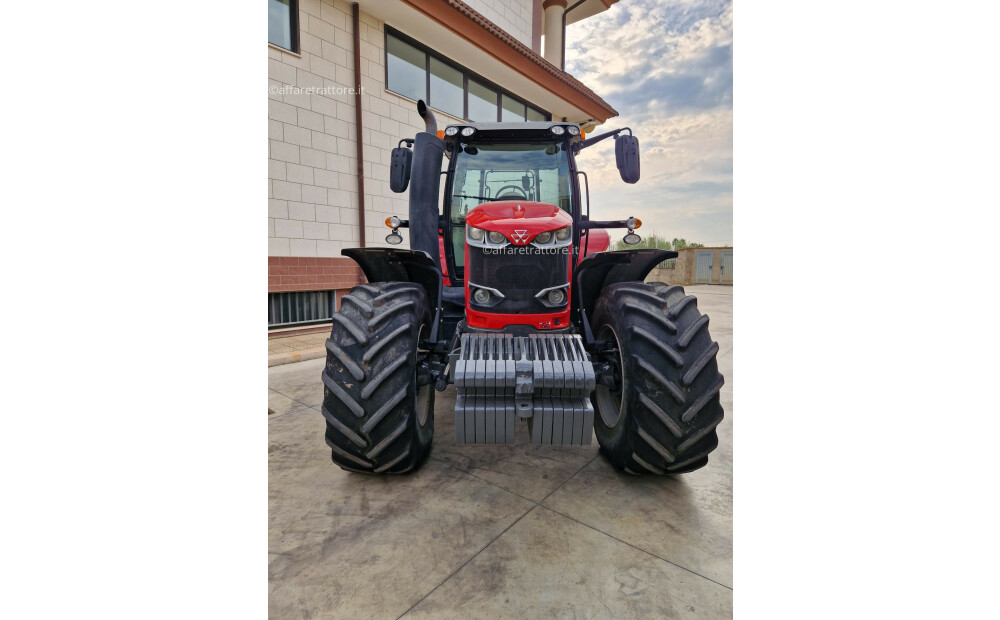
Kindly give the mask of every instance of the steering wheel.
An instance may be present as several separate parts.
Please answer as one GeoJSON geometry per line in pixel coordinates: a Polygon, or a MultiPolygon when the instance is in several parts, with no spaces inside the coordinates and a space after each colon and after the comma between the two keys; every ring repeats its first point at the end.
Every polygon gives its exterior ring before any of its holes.
{"type": "Polygon", "coordinates": [[[511,189],[519,193],[524,200],[528,199],[526,192],[520,186],[514,185],[509,185],[501,187],[497,192],[495,200],[501,200],[503,195],[504,190],[511,189]]]}

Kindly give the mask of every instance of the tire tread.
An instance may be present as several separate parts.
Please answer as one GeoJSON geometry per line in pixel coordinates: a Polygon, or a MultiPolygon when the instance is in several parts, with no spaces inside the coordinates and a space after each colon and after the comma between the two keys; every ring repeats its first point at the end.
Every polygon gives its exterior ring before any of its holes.
{"type": "MultiPolygon", "coordinates": [[[[709,317],[699,312],[696,297],[685,294],[683,287],[661,283],[630,282],[611,285],[604,290],[595,307],[591,328],[596,335],[603,325],[610,325],[619,336],[627,380],[624,409],[617,422],[609,428],[600,413],[595,414],[595,431],[602,450],[619,470],[634,474],[674,475],[692,471],[706,465],[709,455],[718,445],[718,427],[724,418],[720,394],[724,379],[717,369],[718,343],[712,340],[708,331],[709,317]]],[[[599,405],[595,395],[592,399],[596,411],[599,405]]]]}
{"type": "Polygon", "coordinates": [[[430,312],[426,291],[419,284],[405,282],[376,282],[359,285],[342,297],[339,311],[334,315],[330,336],[326,343],[327,356],[322,378],[325,390],[321,411],[326,423],[325,441],[330,447],[332,461],[348,472],[397,474],[414,470],[427,458],[433,433],[433,387],[420,387],[421,398],[417,399],[418,387],[412,383],[417,362],[418,339],[421,329],[429,328],[430,312]],[[418,423],[417,408],[424,398],[423,404],[431,409],[423,427],[418,423]]]}

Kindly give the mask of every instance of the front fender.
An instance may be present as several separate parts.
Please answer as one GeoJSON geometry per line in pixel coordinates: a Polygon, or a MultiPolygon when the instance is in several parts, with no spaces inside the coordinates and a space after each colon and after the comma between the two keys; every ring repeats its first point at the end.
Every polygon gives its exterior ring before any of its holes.
{"type": "Polygon", "coordinates": [[[665,260],[677,257],[678,252],[656,249],[636,249],[595,253],[587,255],[577,266],[573,275],[573,286],[575,302],[571,311],[571,321],[579,326],[585,342],[589,347],[595,340],[588,320],[601,293],[607,286],[620,282],[637,281],[641,282],[656,265],[665,260]]]}
{"type": "Polygon", "coordinates": [[[442,273],[428,253],[423,251],[388,248],[351,248],[341,250],[342,255],[352,258],[361,268],[369,282],[411,282],[419,284],[425,288],[434,314],[432,331],[428,340],[437,341],[441,315],[442,285],[442,273]]]}

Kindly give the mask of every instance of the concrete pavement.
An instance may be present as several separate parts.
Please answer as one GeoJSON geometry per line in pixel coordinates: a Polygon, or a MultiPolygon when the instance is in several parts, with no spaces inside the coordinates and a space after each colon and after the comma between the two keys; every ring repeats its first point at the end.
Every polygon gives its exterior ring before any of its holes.
{"type": "Polygon", "coordinates": [[[279,337],[270,337],[268,341],[268,367],[326,357],[325,345],[325,340],[329,337],[330,327],[326,327],[322,332],[279,337]]]}
{"type": "Polygon", "coordinates": [[[690,286],[685,290],[698,296],[699,308],[711,317],[710,332],[719,345],[719,367],[726,379],[721,398],[727,417],[719,427],[720,444],[704,469],[673,478],[637,477],[617,473],[599,453],[596,438],[588,448],[528,445],[526,425],[519,423],[516,445],[460,446],[454,444],[454,388],[436,394],[434,447],[427,462],[413,474],[391,477],[350,474],[333,465],[323,437],[321,359],[269,367],[269,479],[269,605],[272,618],[478,618],[482,617],[633,618],[666,617],[716,618],[732,616],[732,287],[690,286]]]}

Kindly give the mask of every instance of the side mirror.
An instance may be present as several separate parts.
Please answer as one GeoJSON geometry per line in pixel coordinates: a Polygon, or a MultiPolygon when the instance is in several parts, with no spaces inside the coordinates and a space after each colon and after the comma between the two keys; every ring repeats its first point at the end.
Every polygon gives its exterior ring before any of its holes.
{"type": "Polygon", "coordinates": [[[618,135],[615,140],[616,163],[623,181],[632,184],[636,183],[640,177],[639,150],[637,137],[630,135],[618,135]]]}
{"type": "Polygon", "coordinates": [[[404,145],[393,149],[391,153],[390,174],[390,187],[393,192],[398,193],[406,191],[411,174],[412,156],[412,150],[404,145]]]}

